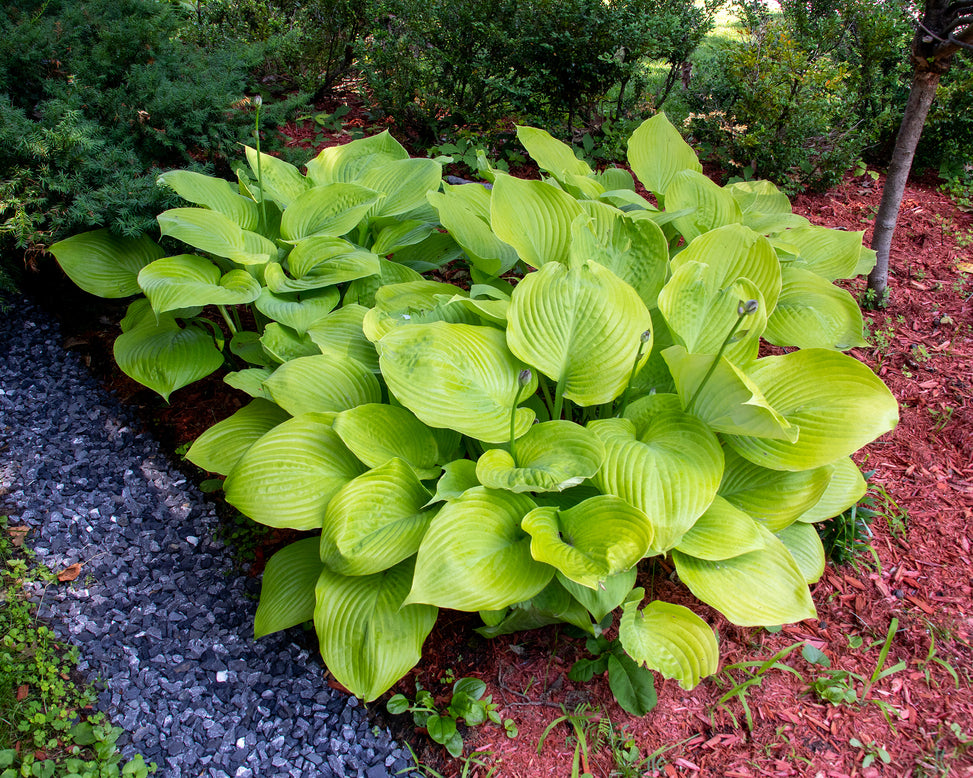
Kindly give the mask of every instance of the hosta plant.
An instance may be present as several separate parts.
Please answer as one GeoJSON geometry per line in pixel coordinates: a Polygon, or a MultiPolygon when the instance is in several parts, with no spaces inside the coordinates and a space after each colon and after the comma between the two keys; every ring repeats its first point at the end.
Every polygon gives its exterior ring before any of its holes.
{"type": "Polygon", "coordinates": [[[862,235],[811,226],[768,181],[718,186],[703,175],[695,154],[661,113],[642,124],[629,141],[631,174],[621,168],[595,172],[545,132],[523,127],[518,136],[546,177],[527,181],[483,167],[494,186],[444,184],[435,161],[411,159],[387,133],[323,151],[301,171],[248,149],[249,170],[234,184],[183,172],[166,173],[162,180],[194,205],[160,214],[160,231],[190,248],[170,257],[151,240],[121,241],[101,232],[69,238],[52,249],[65,269],[84,289],[107,296],[136,295],[115,350],[123,370],[165,395],[226,363],[236,367],[225,380],[254,397],[251,403],[198,438],[187,456],[200,467],[225,476],[225,499],[259,523],[314,533],[279,551],[267,564],[255,626],[257,637],[313,619],[324,660],[338,681],[367,701],[379,697],[415,665],[441,608],[480,612],[487,637],[566,621],[597,638],[614,610],[619,613],[618,640],[627,658],[689,688],[718,669],[717,640],[706,618],[681,605],[645,600],[637,579],[641,560],[666,555],[695,597],[738,625],[776,625],[815,617],[808,586],[823,574],[824,552],[813,525],[858,502],[866,486],[849,455],[895,426],[898,408],[882,381],[844,351],[862,343],[862,316],[850,295],[832,282],[868,271],[874,255],[862,247],[862,235]],[[450,260],[467,265],[469,285],[447,284],[437,269],[450,260]]]}

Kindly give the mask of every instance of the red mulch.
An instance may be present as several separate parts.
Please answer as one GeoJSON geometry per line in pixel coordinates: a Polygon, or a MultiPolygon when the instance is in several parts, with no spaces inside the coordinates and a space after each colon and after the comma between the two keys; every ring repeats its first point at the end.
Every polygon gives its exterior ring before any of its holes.
{"type": "MultiPolygon", "coordinates": [[[[575,747],[571,728],[561,723],[547,735],[540,753],[537,746],[550,722],[586,703],[595,722],[605,717],[646,756],[659,751],[658,759],[627,775],[774,776],[973,776],[973,711],[973,595],[971,591],[971,548],[973,511],[973,331],[973,216],[960,210],[929,181],[912,182],[906,193],[892,254],[891,302],[885,310],[867,313],[873,346],[852,353],[875,369],[901,402],[899,428],[859,453],[858,462],[873,473],[874,490],[889,519],[877,517],[871,526],[876,559],[861,558],[861,570],[829,567],[813,591],[820,619],[789,626],[778,633],[733,627],[662,574],[644,580],[654,597],[687,604],[714,624],[721,642],[722,665],[768,657],[796,642],[805,641],[825,652],[832,668],[871,678],[893,617],[899,626],[884,667],[903,661],[906,668],[875,683],[865,704],[832,704],[817,698],[810,685],[828,671],[801,658],[799,647],[782,660],[800,675],[772,668],[745,695],[754,726],[750,731],[740,701],[718,702],[729,686],[710,678],[690,692],[657,678],[659,705],[648,715],[636,719],[618,708],[604,678],[577,685],[566,676],[574,660],[584,655],[583,643],[551,628],[486,641],[473,633],[477,617],[443,612],[419,666],[395,690],[413,693],[415,679],[447,699],[449,675],[482,677],[504,716],[515,720],[520,734],[509,740],[498,726],[483,726],[466,733],[467,754],[474,750],[488,768],[475,767],[465,775],[484,777],[492,766],[504,778],[569,776],[575,747]],[[849,744],[851,739],[885,749],[891,762],[861,766],[868,750],[849,744]]],[[[174,393],[171,407],[116,373],[112,387],[138,405],[172,448],[188,441],[239,405],[218,379],[174,393]]],[[[883,181],[861,175],[821,195],[799,195],[793,210],[826,227],[864,231],[867,245],[883,181]]],[[[422,760],[447,776],[459,776],[463,766],[420,733],[412,732],[405,715],[397,720],[422,760]]],[[[351,133],[320,133],[312,121],[284,129],[290,143],[317,150],[353,139],[351,133]]],[[[590,754],[589,771],[598,778],[614,776],[611,749],[604,746],[590,754]]],[[[96,325],[71,341],[93,355],[111,342],[96,325]]],[[[375,127],[361,102],[350,96],[352,110],[344,119],[347,128],[375,127]]],[[[595,746],[597,724],[587,737],[595,746]]],[[[851,682],[860,697],[864,684],[851,682]]]]}

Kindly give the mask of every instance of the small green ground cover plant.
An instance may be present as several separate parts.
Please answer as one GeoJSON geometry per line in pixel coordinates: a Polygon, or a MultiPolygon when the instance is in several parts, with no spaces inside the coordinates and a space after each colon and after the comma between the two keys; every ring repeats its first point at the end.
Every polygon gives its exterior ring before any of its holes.
{"type": "Polygon", "coordinates": [[[770,182],[718,185],[701,174],[700,160],[662,113],[641,124],[627,143],[630,168],[597,172],[544,130],[520,126],[517,137],[546,176],[534,182],[483,167],[493,186],[443,184],[439,162],[413,158],[387,133],[322,151],[303,170],[249,147],[235,183],[184,171],[166,173],[161,180],[191,204],[159,214],[161,234],[186,245],[186,253],[169,255],[150,238],[121,240],[102,230],[69,238],[52,248],[63,268],[83,289],[107,297],[133,297],[114,351],[122,370],[164,396],[230,362],[227,383],[252,395],[253,402],[203,434],[186,454],[198,467],[223,476],[226,501],[261,524],[316,533],[277,552],[266,567],[255,626],[257,636],[313,620],[324,661],[339,682],[368,702],[380,696],[415,665],[441,608],[480,613],[486,638],[563,622],[599,638],[605,616],[619,608],[618,642],[631,661],[691,688],[718,669],[718,642],[710,625],[687,607],[646,598],[635,577],[642,561],[667,555],[690,592],[740,626],[776,625],[815,617],[809,586],[824,572],[824,550],[814,525],[858,503],[867,485],[849,455],[897,424],[897,406],[885,384],[844,350],[864,344],[861,312],[853,298],[832,282],[867,272],[875,260],[859,234],[811,226],[770,182]],[[437,271],[448,262],[467,270],[469,285],[444,283],[437,271]],[[761,341],[793,349],[780,356],[759,357],[761,341]],[[635,176],[654,197],[654,203],[636,193],[635,176]]]}
{"type": "Polygon", "coordinates": [[[56,580],[52,573],[35,562],[30,551],[22,545],[26,528],[9,528],[7,517],[0,516],[0,690],[0,778],[34,777],[39,778],[114,778],[121,775],[142,778],[155,771],[155,765],[146,765],[140,755],[125,761],[115,743],[123,731],[90,708],[95,699],[91,691],[77,684],[72,676],[78,660],[77,649],[64,646],[50,628],[37,620],[35,605],[28,599],[27,584],[50,585],[56,580]]]}

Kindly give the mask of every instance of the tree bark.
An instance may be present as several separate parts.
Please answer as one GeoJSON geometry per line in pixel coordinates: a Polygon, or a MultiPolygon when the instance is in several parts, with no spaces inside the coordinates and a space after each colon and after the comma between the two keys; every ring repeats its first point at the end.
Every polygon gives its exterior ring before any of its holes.
{"type": "Polygon", "coordinates": [[[883,304],[887,296],[889,260],[890,249],[904,192],[917,146],[940,79],[939,72],[917,70],[914,76],[905,112],[900,126],[883,190],[882,198],[876,217],[872,245],[877,254],[876,264],[868,278],[868,289],[874,293],[876,304],[883,304]]]}

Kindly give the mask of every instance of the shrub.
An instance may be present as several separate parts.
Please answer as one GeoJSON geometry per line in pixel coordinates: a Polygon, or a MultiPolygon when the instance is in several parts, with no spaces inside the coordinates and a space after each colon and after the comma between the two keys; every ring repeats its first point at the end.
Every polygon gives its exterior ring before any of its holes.
{"type": "Polygon", "coordinates": [[[317,533],[278,552],[267,565],[254,629],[258,636],[314,619],[324,661],[339,681],[367,701],[380,696],[416,663],[440,608],[480,612],[488,638],[563,621],[598,637],[620,607],[619,641],[630,658],[690,688],[717,669],[718,647],[711,626],[688,608],[655,600],[640,609],[645,590],[635,587],[637,565],[646,558],[669,553],[684,584],[737,625],[774,625],[814,617],[808,585],[822,575],[825,555],[813,524],[858,502],[866,486],[849,455],[897,423],[896,401],[871,370],[840,350],[863,344],[861,313],[850,295],[830,282],[869,271],[875,253],[862,248],[862,235],[810,226],[767,181],[721,187],[702,176],[696,155],[661,114],[641,125],[629,142],[630,166],[663,209],[637,195],[632,175],[616,168],[598,174],[542,130],[520,127],[519,138],[549,179],[533,182],[494,172],[494,187],[442,185],[437,162],[411,158],[387,133],[325,150],[307,164],[307,173],[250,149],[242,187],[182,170],[163,178],[189,204],[160,214],[161,231],[194,252],[167,257],[152,240],[118,240],[101,231],[75,236],[52,248],[67,273],[88,291],[111,297],[134,296],[114,349],[122,370],[165,396],[232,359],[240,367],[225,380],[252,395],[253,402],[199,437],[186,456],[203,469],[224,475],[226,500],[260,523],[317,533]],[[468,288],[436,280],[438,267],[457,259],[472,283],[468,288]],[[781,356],[757,358],[760,341],[799,349],[781,356]],[[204,305],[219,311],[227,330],[196,314],[204,305]],[[255,327],[244,328],[238,307],[253,306],[255,327]]]}

